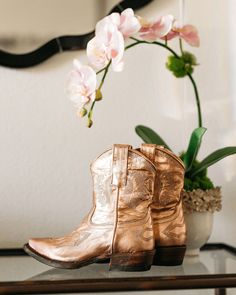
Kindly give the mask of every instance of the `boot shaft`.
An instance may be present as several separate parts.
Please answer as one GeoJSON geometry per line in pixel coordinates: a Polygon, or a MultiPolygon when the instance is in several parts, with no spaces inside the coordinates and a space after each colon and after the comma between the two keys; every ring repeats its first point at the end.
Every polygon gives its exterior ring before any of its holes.
{"type": "Polygon", "coordinates": [[[150,144],[143,144],[140,150],[145,155],[154,163],[157,171],[157,176],[155,184],[154,197],[152,205],[152,215],[156,248],[160,246],[165,246],[184,245],[186,242],[186,227],[184,219],[182,204],[181,193],[184,183],[184,174],[185,172],[184,165],[180,159],[173,153],[162,146],[150,144]]]}
{"type": "Polygon", "coordinates": [[[184,174],[185,172],[184,165],[180,158],[167,149],[162,146],[155,145],[149,144],[143,144],[141,147],[141,152],[151,160],[154,164],[156,168],[157,172],[157,177],[155,185],[154,201],[153,204],[157,209],[170,208],[177,205],[180,201],[181,192],[183,188],[184,182],[184,174]]]}

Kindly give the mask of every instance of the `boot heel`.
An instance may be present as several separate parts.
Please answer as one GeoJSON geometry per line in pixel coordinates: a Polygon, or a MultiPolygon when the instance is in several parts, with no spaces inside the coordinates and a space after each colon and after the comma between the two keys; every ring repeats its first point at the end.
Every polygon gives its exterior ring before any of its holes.
{"type": "Polygon", "coordinates": [[[153,259],[155,252],[155,250],[151,251],[143,252],[129,253],[125,253],[113,254],[110,260],[110,266],[109,270],[130,271],[146,271],[150,269],[152,264],[153,259]]]}
{"type": "Polygon", "coordinates": [[[160,247],[156,248],[156,252],[154,256],[153,263],[153,265],[172,266],[177,265],[181,265],[183,262],[184,257],[186,249],[186,246],[184,245],[182,246],[174,246],[160,247]]]}

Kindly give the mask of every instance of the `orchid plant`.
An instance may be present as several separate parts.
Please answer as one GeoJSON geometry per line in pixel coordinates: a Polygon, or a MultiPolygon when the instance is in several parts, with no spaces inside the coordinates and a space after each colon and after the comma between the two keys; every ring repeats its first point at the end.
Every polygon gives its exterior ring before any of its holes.
{"type": "MultiPolygon", "coordinates": [[[[225,157],[236,153],[236,147],[225,147],[214,152],[200,162],[196,160],[203,136],[206,131],[202,124],[202,115],[199,95],[196,83],[192,75],[197,64],[196,58],[192,53],[188,52],[183,49],[183,41],[194,47],[199,47],[200,41],[197,29],[191,24],[182,25],[171,15],[165,15],[153,20],[148,20],[135,15],[132,9],[128,8],[120,13],[112,13],[101,20],[97,23],[95,31],[95,37],[88,42],[87,49],[88,64],[84,65],[77,60],[74,60],[73,69],[69,74],[68,85],[68,91],[70,99],[74,102],[78,117],[87,117],[87,126],[90,128],[93,124],[93,113],[96,102],[102,100],[102,88],[110,67],[116,72],[122,71],[124,66],[123,57],[125,51],[141,44],[153,45],[161,47],[169,51],[171,55],[168,58],[166,64],[167,69],[171,71],[175,77],[179,78],[188,77],[193,86],[196,103],[198,119],[198,126],[192,133],[187,150],[180,155],[185,165],[186,170],[185,179],[185,190],[191,190],[199,188],[206,190],[214,187],[213,183],[207,176],[207,168],[225,157]],[[176,38],[179,40],[179,53],[173,50],[168,43],[176,38]],[[132,42],[125,46],[127,40],[132,42]]],[[[140,125],[136,127],[136,133],[141,137],[144,142],[162,145],[170,149],[163,139],[155,132],[151,129],[145,126],[140,125]]]]}

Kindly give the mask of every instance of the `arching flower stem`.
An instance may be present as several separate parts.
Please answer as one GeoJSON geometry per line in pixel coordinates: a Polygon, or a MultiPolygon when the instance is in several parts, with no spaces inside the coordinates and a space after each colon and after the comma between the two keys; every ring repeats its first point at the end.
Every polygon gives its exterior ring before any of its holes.
{"type": "MultiPolygon", "coordinates": [[[[194,90],[196,103],[197,107],[198,117],[198,127],[202,127],[202,117],[200,100],[198,91],[195,80],[194,79],[191,74],[187,74],[193,86],[194,90]]],[[[180,58],[180,56],[172,49],[167,45],[157,41],[151,42],[140,40],[132,37],[129,39],[131,39],[137,42],[132,43],[125,48],[126,49],[128,49],[135,46],[139,44],[151,44],[158,45],[165,48],[167,50],[172,53],[175,57],[180,58]]],[[[180,40],[180,44],[181,54],[183,51],[182,44],[182,40],[180,40]]]]}
{"type": "MultiPolygon", "coordinates": [[[[172,49],[167,45],[167,42],[163,43],[157,41],[151,42],[146,41],[144,40],[140,40],[133,37],[129,37],[136,42],[130,44],[125,47],[125,51],[137,45],[142,44],[149,44],[158,45],[164,48],[174,55],[175,57],[180,59],[181,57],[172,49]]],[[[187,75],[192,83],[195,95],[198,117],[198,127],[202,127],[202,117],[200,100],[198,91],[195,80],[194,79],[190,73],[187,74],[187,75]]],[[[102,72],[104,72],[102,79],[98,88],[100,90],[104,82],[110,66],[111,62],[111,60],[108,65],[96,73],[98,74],[102,72]]],[[[93,109],[96,101],[95,100],[92,104],[90,109],[88,113],[88,119],[91,120],[92,116],[93,109]]],[[[182,42],[180,39],[180,48],[181,54],[183,53],[182,42]]]]}

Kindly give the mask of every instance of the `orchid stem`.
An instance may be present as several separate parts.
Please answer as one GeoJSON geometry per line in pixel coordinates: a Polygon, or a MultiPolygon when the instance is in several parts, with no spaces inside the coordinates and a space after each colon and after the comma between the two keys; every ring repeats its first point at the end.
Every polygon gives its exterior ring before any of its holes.
{"type": "Polygon", "coordinates": [[[165,38],[165,43],[166,47],[168,45],[168,41],[166,36],[165,38]]]}
{"type": "MultiPolygon", "coordinates": [[[[98,88],[100,91],[103,85],[108,72],[109,68],[111,64],[111,61],[109,61],[109,62],[106,67],[105,67],[96,73],[97,74],[102,73],[100,72],[104,71],[100,84],[98,88]]],[[[94,105],[95,107],[96,100],[94,100],[92,104],[88,113],[88,120],[91,121],[92,119],[93,111],[94,105]]]]}
{"type": "Polygon", "coordinates": [[[109,68],[111,64],[111,61],[109,61],[108,65],[103,69],[105,70],[102,78],[99,86],[98,89],[101,89],[102,87],[108,72],[109,68]]]}
{"type": "Polygon", "coordinates": [[[183,56],[184,51],[183,50],[182,40],[183,39],[179,38],[179,44],[181,53],[183,56]]]}
{"type": "MultiPolygon", "coordinates": [[[[125,47],[125,51],[126,50],[135,46],[139,44],[151,44],[158,45],[165,48],[166,49],[174,55],[175,57],[180,59],[181,57],[173,50],[167,45],[163,43],[157,41],[151,42],[140,40],[132,37],[129,39],[131,39],[137,42],[132,43],[125,47]]],[[[198,117],[198,127],[202,127],[202,117],[200,100],[198,91],[196,83],[194,79],[191,74],[187,74],[193,86],[195,97],[197,109],[198,117]]],[[[181,53],[183,53],[182,42],[180,39],[180,47],[181,53]]]]}
{"type": "Polygon", "coordinates": [[[92,104],[88,113],[88,119],[90,119],[91,120],[94,106],[96,101],[94,100],[92,104]]]}
{"type": "Polygon", "coordinates": [[[189,78],[192,83],[194,90],[197,107],[198,113],[198,127],[202,127],[202,118],[201,107],[200,100],[197,87],[196,83],[191,74],[187,74],[189,78]]]}
{"type": "MultiPolygon", "coordinates": [[[[157,42],[159,41],[150,42],[142,40],[133,37],[129,37],[136,42],[130,44],[124,48],[127,50],[139,44],[149,44],[158,45],[165,48],[167,50],[172,53],[175,57],[180,59],[181,57],[172,49],[167,45],[167,40],[166,38],[165,43],[157,42]]],[[[187,74],[193,86],[196,101],[198,116],[198,127],[202,127],[202,117],[200,100],[198,91],[196,83],[194,79],[190,73],[187,74]]],[[[108,72],[109,68],[111,64],[111,60],[110,60],[106,67],[105,67],[97,72],[96,74],[98,74],[102,72],[104,72],[99,86],[98,89],[101,90],[108,72]]],[[[94,107],[96,102],[96,100],[94,100],[92,104],[88,113],[88,117],[89,121],[91,121],[94,107]]],[[[181,55],[183,54],[183,50],[182,41],[180,38],[179,43],[180,47],[181,55]]]]}
{"type": "Polygon", "coordinates": [[[106,66],[100,70],[96,72],[97,75],[104,71],[105,69],[106,71],[107,66],[106,66]]]}
{"type": "Polygon", "coordinates": [[[175,57],[180,58],[178,54],[168,46],[163,43],[156,41],[150,42],[142,40],[141,40],[131,37],[130,39],[137,41],[135,43],[131,43],[131,44],[125,47],[125,51],[126,50],[130,48],[139,44],[151,44],[158,45],[165,48],[172,53],[175,57]]]}

